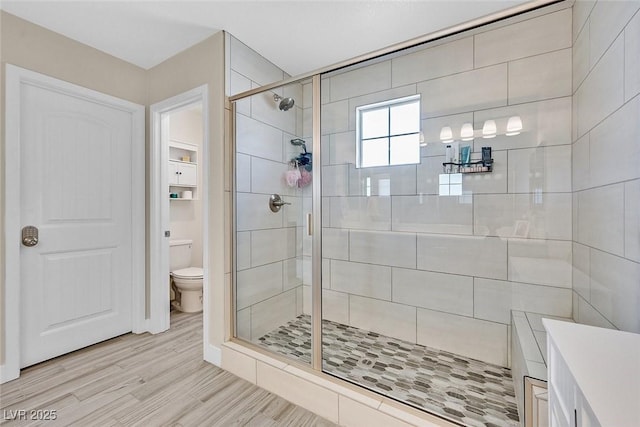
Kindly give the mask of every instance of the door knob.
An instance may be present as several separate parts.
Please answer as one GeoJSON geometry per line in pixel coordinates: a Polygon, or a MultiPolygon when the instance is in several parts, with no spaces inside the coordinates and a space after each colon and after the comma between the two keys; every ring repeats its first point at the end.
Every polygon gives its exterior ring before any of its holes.
{"type": "Polygon", "coordinates": [[[25,246],[30,247],[34,246],[38,244],[38,228],[34,226],[26,226],[22,228],[22,244],[25,246]]]}
{"type": "Polygon", "coordinates": [[[271,211],[275,213],[280,211],[281,207],[284,205],[291,205],[291,203],[283,201],[280,196],[281,195],[276,194],[272,194],[269,199],[269,207],[271,211]]]}

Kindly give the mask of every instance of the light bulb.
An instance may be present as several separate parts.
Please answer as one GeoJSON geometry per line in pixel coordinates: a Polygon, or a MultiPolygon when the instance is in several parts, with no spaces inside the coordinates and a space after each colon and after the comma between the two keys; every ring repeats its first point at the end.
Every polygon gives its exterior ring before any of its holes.
{"type": "Polygon", "coordinates": [[[446,126],[441,129],[440,135],[440,139],[442,143],[449,143],[453,142],[453,135],[451,127],[447,126],[446,126]]]}
{"type": "Polygon", "coordinates": [[[473,127],[471,123],[464,123],[461,129],[461,133],[460,133],[462,141],[469,141],[474,139],[474,131],[473,127]]]}
{"type": "Polygon", "coordinates": [[[419,136],[419,144],[422,148],[423,147],[427,146],[427,142],[426,144],[423,131],[420,131],[419,136]]]}
{"type": "Polygon", "coordinates": [[[506,131],[506,136],[511,136],[518,135],[521,131],[523,127],[521,118],[518,116],[513,116],[508,119],[508,121],[506,131]]]}
{"type": "Polygon", "coordinates": [[[488,120],[484,123],[482,131],[483,137],[484,138],[493,138],[496,136],[497,130],[496,122],[493,120],[488,120]]]}

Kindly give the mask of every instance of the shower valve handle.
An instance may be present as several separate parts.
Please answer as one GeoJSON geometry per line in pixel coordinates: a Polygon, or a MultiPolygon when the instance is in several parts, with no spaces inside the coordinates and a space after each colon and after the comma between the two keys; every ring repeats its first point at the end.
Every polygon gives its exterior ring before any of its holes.
{"type": "Polygon", "coordinates": [[[276,194],[272,194],[269,199],[269,207],[271,211],[275,213],[280,211],[280,210],[283,205],[291,205],[291,203],[290,202],[286,202],[281,199],[280,195],[276,194]]]}

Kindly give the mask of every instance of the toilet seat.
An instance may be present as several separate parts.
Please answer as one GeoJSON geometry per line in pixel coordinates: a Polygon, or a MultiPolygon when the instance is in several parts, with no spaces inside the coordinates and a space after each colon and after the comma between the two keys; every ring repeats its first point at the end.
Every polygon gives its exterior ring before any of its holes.
{"type": "Polygon", "coordinates": [[[189,267],[187,268],[181,269],[171,272],[171,276],[178,279],[186,279],[186,280],[190,279],[194,280],[195,279],[203,279],[203,269],[199,267],[189,267]]]}

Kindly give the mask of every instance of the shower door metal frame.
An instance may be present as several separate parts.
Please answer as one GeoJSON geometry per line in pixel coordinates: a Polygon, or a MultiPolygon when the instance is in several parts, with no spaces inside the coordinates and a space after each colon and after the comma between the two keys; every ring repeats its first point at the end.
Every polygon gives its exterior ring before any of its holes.
{"type": "MultiPolygon", "coordinates": [[[[314,162],[318,166],[313,169],[312,190],[312,219],[311,226],[312,248],[312,309],[311,318],[312,322],[311,367],[314,371],[322,372],[322,262],[321,253],[322,243],[321,170],[321,162],[320,91],[321,79],[320,74],[312,75],[312,130],[314,162]]],[[[231,206],[231,268],[231,288],[229,292],[230,323],[226,329],[227,340],[240,342],[254,349],[282,359],[308,369],[309,365],[300,363],[296,361],[266,350],[249,341],[237,337],[237,310],[236,306],[237,266],[237,181],[236,166],[237,156],[236,125],[236,101],[279,87],[309,79],[305,77],[300,79],[290,80],[285,84],[266,87],[261,90],[252,90],[250,95],[229,97],[230,107],[230,120],[228,126],[231,133],[230,144],[231,155],[229,171],[230,176],[231,206]]]]}

